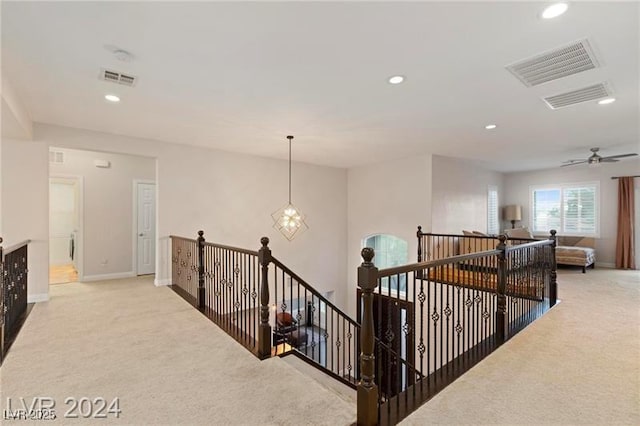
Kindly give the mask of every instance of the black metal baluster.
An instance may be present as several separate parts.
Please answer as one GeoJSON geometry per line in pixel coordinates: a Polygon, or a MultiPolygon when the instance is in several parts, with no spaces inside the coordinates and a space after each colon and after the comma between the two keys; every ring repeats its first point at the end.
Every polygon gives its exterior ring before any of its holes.
{"type": "MultiPolygon", "coordinates": [[[[335,370],[334,369],[334,344],[331,344],[331,371],[337,371],[335,370]]],[[[331,320],[331,335],[333,341],[335,338],[334,322],[334,318],[332,315],[331,320]]],[[[359,318],[360,322],[362,322],[361,318],[360,320],[359,318]]],[[[359,300],[358,303],[360,303],[359,300]]]]}

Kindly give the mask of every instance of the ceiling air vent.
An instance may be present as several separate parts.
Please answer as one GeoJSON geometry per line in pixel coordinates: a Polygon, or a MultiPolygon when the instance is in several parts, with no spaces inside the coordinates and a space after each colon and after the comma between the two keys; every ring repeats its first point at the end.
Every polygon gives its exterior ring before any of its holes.
{"type": "Polygon", "coordinates": [[[598,67],[598,62],[595,57],[587,39],[584,39],[563,47],[552,50],[541,54],[506,66],[506,69],[528,87],[534,86],[598,67]]]}
{"type": "Polygon", "coordinates": [[[137,81],[137,77],[125,74],[110,70],[102,69],[100,75],[100,79],[111,82],[121,84],[126,86],[130,86],[130,87],[135,85],[137,81]]]}
{"type": "Polygon", "coordinates": [[[56,163],[60,164],[64,162],[64,153],[60,151],[50,151],[49,154],[49,162],[52,163],[56,163]]]}
{"type": "Polygon", "coordinates": [[[560,94],[543,98],[546,104],[552,109],[562,108],[584,102],[610,97],[611,93],[606,83],[600,83],[595,85],[590,86],[560,94]]]}

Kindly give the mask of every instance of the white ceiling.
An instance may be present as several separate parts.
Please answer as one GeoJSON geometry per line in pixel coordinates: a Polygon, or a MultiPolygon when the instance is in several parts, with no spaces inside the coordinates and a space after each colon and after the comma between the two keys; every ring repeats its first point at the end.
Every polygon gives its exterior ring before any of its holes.
{"type": "Polygon", "coordinates": [[[477,159],[480,164],[503,172],[558,166],[563,160],[589,156],[589,147],[600,146],[602,156],[639,151],[639,3],[572,3],[568,12],[555,20],[542,20],[538,17],[546,3],[215,3],[103,2],[34,3],[2,1],[2,68],[36,121],[286,159],[286,134],[295,134],[294,159],[311,163],[346,167],[425,153],[477,159]],[[587,36],[602,67],[532,88],[524,87],[504,66],[587,36]],[[605,107],[592,102],[553,111],[540,98],[608,80],[618,101],[605,107]],[[134,89],[98,80],[99,68],[110,68],[140,77],[134,89]],[[117,46],[136,55],[132,63],[119,62],[105,46],[117,46]],[[396,86],[387,83],[388,76],[405,74],[406,82],[396,86]],[[123,98],[119,105],[106,102],[102,96],[114,92],[123,98]],[[483,127],[494,122],[500,127],[490,132],[483,127]]]}

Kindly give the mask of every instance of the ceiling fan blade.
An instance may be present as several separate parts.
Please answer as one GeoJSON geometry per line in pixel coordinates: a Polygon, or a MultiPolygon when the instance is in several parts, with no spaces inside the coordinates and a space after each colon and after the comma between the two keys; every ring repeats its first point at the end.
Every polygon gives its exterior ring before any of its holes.
{"type": "Polygon", "coordinates": [[[602,157],[603,161],[605,159],[607,159],[623,158],[626,157],[637,156],[639,154],[634,153],[630,153],[628,154],[616,155],[604,157],[602,157]]]}
{"type": "Polygon", "coordinates": [[[587,160],[581,159],[570,159],[572,160],[567,160],[562,163],[564,164],[568,163],[571,164],[569,163],[574,163],[586,161],[587,160]]]}
{"type": "Polygon", "coordinates": [[[606,163],[614,162],[618,162],[619,160],[613,158],[607,157],[608,158],[603,158],[599,161],[602,162],[608,162],[606,163]]]}
{"type": "Polygon", "coordinates": [[[570,166],[574,165],[587,163],[587,160],[581,160],[583,161],[578,161],[566,164],[562,164],[561,167],[570,166]]]}

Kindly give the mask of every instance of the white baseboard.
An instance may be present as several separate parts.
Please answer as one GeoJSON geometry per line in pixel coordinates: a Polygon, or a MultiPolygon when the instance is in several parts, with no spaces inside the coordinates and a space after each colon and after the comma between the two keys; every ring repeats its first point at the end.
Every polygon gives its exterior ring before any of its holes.
{"type": "Polygon", "coordinates": [[[171,279],[167,278],[161,279],[156,279],[158,278],[154,279],[154,285],[157,286],[164,286],[171,285],[171,279]]]}
{"type": "Polygon", "coordinates": [[[27,300],[28,303],[37,303],[49,301],[49,294],[47,293],[42,293],[40,294],[32,294],[28,295],[27,300]]]}
{"type": "Polygon", "coordinates": [[[86,275],[82,278],[81,282],[90,282],[95,281],[110,280],[128,278],[134,277],[137,275],[132,270],[128,272],[94,275],[86,275]]]}
{"type": "Polygon", "coordinates": [[[615,269],[615,265],[614,263],[604,262],[596,262],[596,268],[608,268],[615,269]]]}

